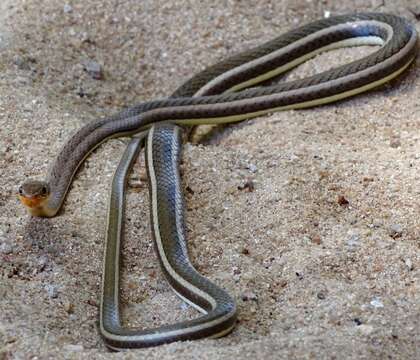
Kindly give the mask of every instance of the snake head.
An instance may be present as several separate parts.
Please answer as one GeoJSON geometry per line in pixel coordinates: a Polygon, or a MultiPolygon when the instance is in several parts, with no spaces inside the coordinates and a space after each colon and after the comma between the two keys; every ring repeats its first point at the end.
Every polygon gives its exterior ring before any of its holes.
{"type": "Polygon", "coordinates": [[[46,182],[42,181],[32,180],[28,180],[21,185],[18,190],[18,196],[23,205],[27,208],[32,215],[38,216],[42,216],[43,210],[45,206],[50,195],[50,190],[49,186],[46,182]]]}

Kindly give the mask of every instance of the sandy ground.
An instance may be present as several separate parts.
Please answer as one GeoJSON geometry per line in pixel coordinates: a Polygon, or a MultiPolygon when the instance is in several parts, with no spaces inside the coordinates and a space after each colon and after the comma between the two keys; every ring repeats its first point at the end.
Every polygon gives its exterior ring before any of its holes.
{"type": "MultiPolygon", "coordinates": [[[[383,88],[336,104],[308,110],[279,113],[231,127],[204,143],[185,145],[182,170],[186,194],[190,253],[193,263],[205,275],[228,290],[238,300],[239,320],[235,331],[224,339],[177,343],[155,348],[122,353],[109,353],[97,333],[98,310],[107,197],[111,177],[127,140],[111,140],[95,152],[80,170],[60,215],[52,219],[31,219],[16,199],[16,186],[28,177],[44,177],[50,164],[68,136],[86,122],[136,102],[168,95],[192,74],[232,53],[261,43],[306,21],[323,17],[326,12],[334,14],[373,9],[405,15],[420,31],[420,22],[414,17],[416,1],[260,1],[68,0],[0,0],[0,276],[0,359],[104,359],[117,358],[178,359],[287,358],[324,359],[420,359],[419,218],[420,168],[420,79],[419,60],[402,78],[383,88]],[[100,64],[103,72],[96,80],[86,70],[93,63],[100,64]],[[251,180],[255,191],[238,190],[251,180]]],[[[172,293],[159,269],[150,238],[147,189],[143,181],[145,161],[141,160],[133,173],[128,201],[123,279],[124,318],[127,325],[148,327],[198,316],[172,293]]],[[[373,49],[361,48],[327,53],[298,68],[290,77],[302,77],[362,56],[373,49]]]]}

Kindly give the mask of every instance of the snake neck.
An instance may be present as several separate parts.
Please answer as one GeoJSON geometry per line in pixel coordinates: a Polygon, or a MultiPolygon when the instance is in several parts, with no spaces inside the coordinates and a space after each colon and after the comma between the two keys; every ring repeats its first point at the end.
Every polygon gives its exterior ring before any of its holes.
{"type": "Polygon", "coordinates": [[[53,217],[56,215],[59,209],[55,209],[49,206],[49,200],[48,200],[41,206],[32,208],[28,207],[27,208],[30,214],[35,217],[49,217],[47,218],[53,217]]]}
{"type": "Polygon", "coordinates": [[[53,179],[49,178],[46,182],[50,190],[50,193],[48,197],[39,207],[29,208],[29,211],[32,216],[41,217],[46,217],[50,218],[56,216],[60,209],[64,199],[60,194],[64,192],[58,191],[58,187],[59,183],[53,179]]]}

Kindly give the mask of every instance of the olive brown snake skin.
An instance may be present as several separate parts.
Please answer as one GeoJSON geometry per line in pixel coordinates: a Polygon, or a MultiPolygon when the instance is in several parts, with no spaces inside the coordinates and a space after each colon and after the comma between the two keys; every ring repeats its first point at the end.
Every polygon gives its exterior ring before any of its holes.
{"type": "Polygon", "coordinates": [[[236,315],[235,303],[226,292],[198,274],[189,262],[186,247],[183,213],[183,200],[179,182],[178,164],[181,144],[177,125],[217,124],[236,122],[280,110],[295,109],[315,106],[343,99],[371,89],[390,81],[406,69],[415,57],[417,49],[417,35],[413,26],[403,19],[394,15],[374,13],[361,13],[323,19],[301,27],[253,49],[241,53],[206,69],[179,87],[169,98],[141,103],[116,115],[89,123],[76,132],[63,147],[52,167],[47,181],[27,180],[19,189],[20,198],[32,215],[51,217],[57,214],[62,205],[76,171],[89,153],[109,138],[138,134],[127,148],[113,182],[107,230],[107,246],[104,266],[103,293],[101,300],[100,331],[109,347],[116,349],[150,346],[173,341],[222,336],[233,329],[236,315]],[[122,223],[124,188],[126,175],[148,131],[147,164],[150,187],[152,230],[162,268],[171,285],[179,296],[207,314],[202,317],[191,321],[149,330],[128,329],[121,326],[119,317],[118,294],[119,241],[122,223]],[[378,50],[361,59],[306,78],[270,86],[252,87],[291,69],[322,52],[337,48],[358,45],[380,45],[378,50]]]}

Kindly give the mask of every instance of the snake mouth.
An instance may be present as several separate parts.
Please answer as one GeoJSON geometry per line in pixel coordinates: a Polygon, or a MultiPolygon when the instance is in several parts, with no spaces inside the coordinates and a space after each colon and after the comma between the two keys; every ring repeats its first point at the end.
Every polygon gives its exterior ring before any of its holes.
{"type": "Polygon", "coordinates": [[[46,197],[40,195],[30,196],[19,195],[19,198],[22,204],[28,208],[31,209],[37,209],[41,208],[46,199],[46,197]]]}

